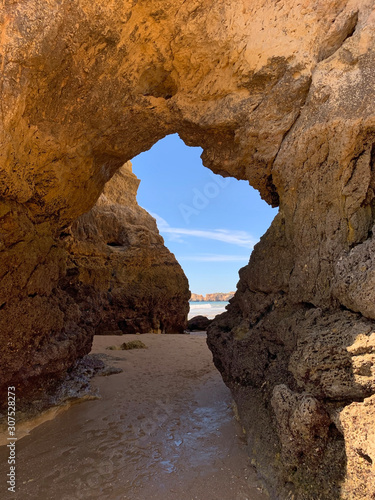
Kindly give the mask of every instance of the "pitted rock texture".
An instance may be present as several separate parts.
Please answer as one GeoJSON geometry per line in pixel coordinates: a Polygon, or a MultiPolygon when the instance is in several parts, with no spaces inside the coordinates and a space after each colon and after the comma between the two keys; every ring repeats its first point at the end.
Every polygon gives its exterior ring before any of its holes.
{"type": "Polygon", "coordinates": [[[67,246],[71,255],[68,266],[66,288],[80,305],[81,310],[89,310],[96,313],[95,324],[95,334],[133,333],[182,333],[187,325],[190,292],[187,279],[174,256],[164,245],[163,239],[159,234],[155,220],[137,204],[136,197],[139,181],[132,171],[130,162],[122,167],[106,185],[104,191],[91,211],[81,216],[73,225],[71,231],[72,237],[67,240],[67,246]]]}
{"type": "Polygon", "coordinates": [[[375,404],[375,396],[366,399],[362,402],[357,402],[353,403],[344,409],[340,415],[340,422],[345,437],[346,451],[348,461],[354,465],[348,469],[348,474],[346,480],[353,498],[371,498],[375,489],[375,476],[374,463],[375,451],[374,447],[375,439],[374,432],[375,404]]]}
{"type": "Polygon", "coordinates": [[[331,420],[324,408],[319,401],[310,395],[305,393],[295,394],[284,385],[279,385],[274,388],[271,402],[278,424],[278,430],[282,446],[282,459],[285,464],[298,462],[302,457],[312,463],[319,463],[321,459],[321,454],[325,450],[329,432],[329,427],[331,420]]]}
{"type": "MultiPolygon", "coordinates": [[[[372,278],[374,203],[374,130],[375,116],[373,82],[374,41],[372,33],[374,3],[352,5],[351,15],[342,2],[344,9],[332,24],[332,32],[341,25],[342,37],[330,50],[322,43],[306,101],[289,133],[285,136],[272,167],[272,178],[280,200],[280,210],[269,230],[254,250],[249,265],[241,271],[237,294],[225,314],[209,328],[209,342],[216,364],[237,398],[240,412],[249,430],[249,444],[258,466],[271,479],[270,463],[283,472],[286,497],[291,491],[299,498],[372,498],[375,493],[372,481],[366,480],[373,458],[371,452],[356,450],[353,440],[358,431],[349,428],[360,409],[351,403],[374,395],[374,362],[372,348],[374,327],[372,278]],[[294,417],[301,397],[313,398],[314,405],[310,405],[309,419],[314,440],[292,428],[297,421],[303,426],[303,419],[294,417]],[[274,428],[279,438],[276,442],[263,431],[267,425],[274,428]],[[344,410],[346,429],[339,423],[338,416],[344,410]],[[258,401],[257,409],[250,409],[246,399],[258,401]],[[358,487],[360,470],[364,471],[362,487],[358,487]],[[287,395],[283,406],[281,402],[283,393],[287,395]],[[321,459],[316,462],[318,451],[321,459]]],[[[370,406],[362,405],[363,421],[370,406]]]]}
{"type": "Polygon", "coordinates": [[[126,162],[169,133],[179,133],[186,144],[203,147],[203,164],[220,174],[248,180],[269,204],[280,207],[278,215],[252,254],[249,265],[242,269],[237,291],[228,308],[209,328],[208,339],[216,363],[234,394],[249,441],[249,452],[281,499],[291,494],[300,499],[373,498],[373,482],[368,480],[374,458],[372,443],[364,445],[353,428],[357,418],[359,429],[372,414],[373,379],[372,336],[374,329],[371,270],[374,217],[375,105],[374,0],[189,1],[85,0],[14,0],[1,3],[1,20],[0,241],[0,314],[1,380],[4,388],[10,383],[29,393],[48,377],[61,374],[89,350],[96,320],[90,311],[83,311],[68,286],[71,275],[70,225],[93,207],[110,178],[126,162]],[[296,450],[289,448],[289,437],[296,436],[296,450]],[[322,457],[318,464],[313,453],[315,445],[322,457]],[[280,404],[283,393],[290,403],[280,404]],[[297,415],[304,416],[299,428],[297,415]]]}

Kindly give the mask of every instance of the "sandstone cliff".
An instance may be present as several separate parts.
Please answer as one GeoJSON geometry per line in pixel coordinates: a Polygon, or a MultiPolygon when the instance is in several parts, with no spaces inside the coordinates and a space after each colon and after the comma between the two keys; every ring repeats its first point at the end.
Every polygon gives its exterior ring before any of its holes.
{"type": "Polygon", "coordinates": [[[120,169],[106,185],[104,191],[91,211],[81,216],[73,225],[71,230],[72,236],[66,242],[70,253],[66,283],[64,287],[80,306],[81,310],[91,311],[95,334],[132,333],[182,333],[187,325],[188,303],[189,295],[188,282],[181,268],[174,257],[164,245],[163,239],[159,234],[155,220],[137,204],[136,197],[139,181],[132,172],[130,162],[120,169]]]}
{"type": "Polygon", "coordinates": [[[202,302],[207,301],[205,302],[214,301],[212,302],[219,301],[229,301],[234,296],[235,292],[230,292],[226,293],[218,293],[206,294],[205,296],[197,294],[192,293],[191,296],[190,301],[193,302],[202,302]]]}
{"type": "Polygon", "coordinates": [[[204,301],[204,296],[200,294],[196,294],[192,293],[190,298],[190,302],[200,302],[204,301]]]}
{"type": "Polygon", "coordinates": [[[45,379],[61,374],[89,349],[95,326],[67,288],[71,266],[69,226],[94,206],[106,183],[123,164],[167,134],[178,132],[186,144],[203,147],[203,163],[217,173],[248,180],[270,204],[281,207],[272,225],[253,252],[249,265],[241,270],[238,290],[226,313],[215,320],[207,333],[215,362],[234,395],[247,434],[250,454],[280,498],[369,499],[374,495],[374,435],[366,426],[374,414],[374,307],[373,294],[375,159],[375,39],[374,0],[312,0],[185,2],[111,0],[104,4],[98,1],[18,0],[0,6],[1,29],[0,220],[0,335],[2,387],[19,384],[19,396],[43,386],[45,379]]]}

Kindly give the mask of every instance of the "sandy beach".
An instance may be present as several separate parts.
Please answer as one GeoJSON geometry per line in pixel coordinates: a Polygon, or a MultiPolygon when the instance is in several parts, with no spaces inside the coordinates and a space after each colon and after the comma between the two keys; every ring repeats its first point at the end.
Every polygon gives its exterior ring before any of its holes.
{"type": "Polygon", "coordinates": [[[6,447],[0,447],[2,486],[1,498],[68,500],[83,499],[178,500],[262,500],[267,498],[246,454],[246,447],[242,429],[234,417],[230,393],[212,363],[211,354],[207,347],[204,332],[187,335],[153,335],[103,336],[95,338],[92,352],[106,355],[110,363],[123,369],[122,373],[104,377],[95,377],[93,384],[99,391],[101,399],[75,404],[51,420],[44,422],[17,443],[17,494],[3,494],[6,478],[6,447]],[[128,351],[107,350],[107,346],[116,345],[135,339],[144,341],[148,348],[128,351]]]}

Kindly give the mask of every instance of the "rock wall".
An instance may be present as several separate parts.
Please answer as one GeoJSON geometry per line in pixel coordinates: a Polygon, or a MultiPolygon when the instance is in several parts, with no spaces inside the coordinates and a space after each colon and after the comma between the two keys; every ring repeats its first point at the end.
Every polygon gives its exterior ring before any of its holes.
{"type": "Polygon", "coordinates": [[[293,493],[296,498],[371,498],[374,493],[374,440],[367,424],[373,414],[374,375],[372,262],[373,258],[375,126],[374,83],[374,0],[251,0],[206,2],[114,0],[105,2],[82,0],[16,0],[2,3],[0,49],[1,62],[0,197],[0,346],[2,354],[0,373],[3,386],[18,384],[29,391],[65,370],[89,349],[94,327],[67,289],[71,257],[66,246],[71,244],[69,228],[78,217],[92,208],[111,177],[123,164],[167,134],[178,132],[187,145],[202,146],[204,164],[218,174],[249,180],[267,202],[281,208],[269,230],[255,249],[248,266],[241,270],[239,286],[229,308],[209,329],[209,342],[216,364],[233,392],[248,436],[249,452],[281,499],[293,493]]]}
{"type": "Polygon", "coordinates": [[[374,87],[372,22],[374,5],[358,5],[358,11],[351,3],[351,14],[345,9],[335,20],[325,40],[337,40],[330,51],[323,43],[312,76],[308,95],[293,126],[283,140],[272,167],[272,178],[280,200],[279,212],[268,231],[252,254],[249,266],[241,270],[238,290],[226,313],[209,328],[209,344],[214,354],[215,361],[235,395],[248,435],[250,451],[259,467],[285,497],[291,492],[299,498],[372,498],[375,493],[373,438],[364,428],[373,411],[374,377],[373,316],[372,258],[374,211],[374,87]],[[281,484],[273,474],[275,469],[281,471],[281,484]],[[267,431],[267,427],[275,429],[276,439],[267,431]]]}
{"type": "Polygon", "coordinates": [[[139,181],[132,172],[131,164],[127,162],[106,185],[95,206],[87,213],[79,217],[74,223],[71,229],[72,236],[66,243],[70,253],[65,288],[80,306],[81,311],[91,311],[95,334],[138,333],[182,333],[187,326],[190,293],[187,279],[172,253],[164,246],[164,242],[158,231],[155,220],[137,204],[136,197],[139,181]]]}

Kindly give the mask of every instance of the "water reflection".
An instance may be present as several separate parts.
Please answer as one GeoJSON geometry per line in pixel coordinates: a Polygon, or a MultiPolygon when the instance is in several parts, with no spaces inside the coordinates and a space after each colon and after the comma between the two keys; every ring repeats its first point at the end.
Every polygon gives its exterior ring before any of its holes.
{"type": "MultiPolygon", "coordinates": [[[[123,373],[94,380],[103,398],[73,406],[69,410],[35,429],[17,444],[17,477],[18,493],[8,498],[65,500],[88,499],[115,500],[119,499],[140,500],[258,500],[266,498],[257,488],[258,484],[248,461],[239,426],[233,419],[230,394],[211,362],[211,356],[205,344],[205,336],[151,336],[141,337],[149,346],[149,350],[134,352],[114,351],[113,362],[124,369],[123,373]],[[168,346],[173,342],[174,348],[168,346]]],[[[119,339],[106,337],[99,340],[95,352],[106,352],[103,347],[119,339]]],[[[5,463],[3,446],[0,450],[1,464],[5,463]]],[[[4,479],[6,471],[2,465],[0,474],[4,479]]]]}

